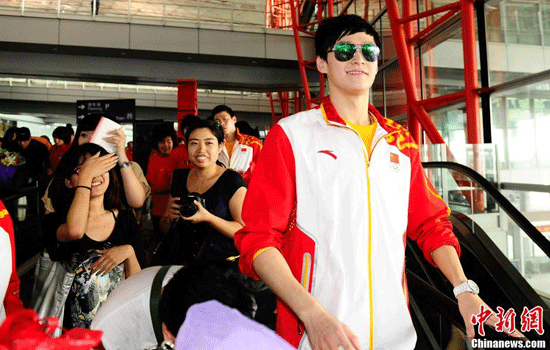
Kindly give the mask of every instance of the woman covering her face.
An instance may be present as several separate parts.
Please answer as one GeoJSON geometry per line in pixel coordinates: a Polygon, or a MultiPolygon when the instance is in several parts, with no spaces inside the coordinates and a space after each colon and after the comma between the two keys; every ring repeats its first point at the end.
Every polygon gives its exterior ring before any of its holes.
{"type": "Polygon", "coordinates": [[[101,304],[112,290],[125,278],[141,270],[140,264],[145,261],[141,238],[133,212],[125,209],[122,204],[122,189],[116,172],[121,171],[116,167],[117,157],[94,144],[87,143],[69,150],[62,158],[54,176],[50,191],[55,212],[47,215],[44,222],[44,226],[49,242],[50,255],[55,259],[64,261],[76,274],[66,305],[67,314],[65,325],[69,327],[89,327],[92,319],[101,304]]]}
{"type": "Polygon", "coordinates": [[[204,120],[200,120],[189,127],[186,134],[186,142],[189,158],[195,167],[191,169],[180,169],[174,171],[169,199],[163,217],[160,222],[161,230],[165,234],[171,230],[177,234],[165,235],[169,237],[183,237],[177,247],[160,259],[164,262],[179,263],[202,261],[212,261],[225,260],[229,257],[237,256],[238,252],[233,242],[233,236],[244,224],[241,217],[242,204],[246,193],[246,186],[241,176],[233,170],[222,167],[218,162],[218,156],[222,149],[224,137],[223,132],[219,124],[204,120]]]}
{"type": "MultiPolygon", "coordinates": [[[[122,128],[108,132],[108,137],[104,138],[105,141],[112,143],[116,145],[116,154],[118,157],[118,163],[117,165],[120,169],[119,175],[121,180],[123,191],[123,202],[132,208],[141,208],[150,193],[150,188],[146,180],[142,170],[138,164],[129,160],[126,154],[125,149],[126,136],[122,128]]],[[[89,143],[94,131],[102,118],[102,114],[90,114],[83,118],[78,124],[74,140],[69,149],[74,153],[74,149],[81,145],[89,143]]],[[[44,204],[46,213],[50,213],[54,211],[51,201],[50,191],[49,186],[42,198],[44,204]]]]}

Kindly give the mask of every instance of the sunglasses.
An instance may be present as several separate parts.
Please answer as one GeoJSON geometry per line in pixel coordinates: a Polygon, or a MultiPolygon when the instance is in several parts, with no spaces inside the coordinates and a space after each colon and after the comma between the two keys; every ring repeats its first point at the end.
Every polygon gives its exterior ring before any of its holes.
{"type": "MultiPolygon", "coordinates": [[[[354,57],[357,51],[357,46],[354,44],[345,42],[341,42],[337,44],[330,50],[327,52],[334,52],[334,55],[337,60],[343,62],[348,61],[354,57]]],[[[374,44],[369,43],[361,46],[361,51],[363,56],[366,60],[370,62],[374,62],[378,60],[380,53],[380,48],[374,44]]]]}

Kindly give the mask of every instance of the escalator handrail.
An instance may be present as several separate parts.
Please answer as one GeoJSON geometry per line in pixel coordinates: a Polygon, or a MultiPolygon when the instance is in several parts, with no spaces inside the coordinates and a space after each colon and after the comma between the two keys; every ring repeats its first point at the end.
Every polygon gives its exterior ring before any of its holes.
{"type": "Polygon", "coordinates": [[[495,186],[476,171],[462,164],[451,162],[422,162],[424,168],[444,168],[456,171],[468,177],[481,186],[485,192],[487,192],[510,217],[531,239],[546,255],[546,256],[550,258],[550,241],[516,208],[495,186]]]}
{"type": "MultiPolygon", "coordinates": [[[[482,268],[490,275],[498,290],[502,292],[509,302],[514,308],[519,310],[526,306],[530,309],[537,306],[546,305],[539,293],[526,279],[504,254],[502,251],[479,225],[470,217],[462,213],[456,212],[451,212],[450,222],[453,224],[453,231],[459,240],[462,249],[471,251],[481,264],[482,268]]],[[[543,317],[545,325],[550,324],[550,314],[544,313],[543,317]]],[[[484,285],[486,281],[481,281],[484,285]]],[[[490,291],[495,291],[492,287],[490,291]]]]}

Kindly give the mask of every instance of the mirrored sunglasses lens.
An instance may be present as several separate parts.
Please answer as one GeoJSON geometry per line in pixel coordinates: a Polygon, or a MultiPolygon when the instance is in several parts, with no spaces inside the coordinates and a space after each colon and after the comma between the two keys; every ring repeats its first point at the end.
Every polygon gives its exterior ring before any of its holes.
{"type": "Polygon", "coordinates": [[[362,51],[363,55],[367,61],[372,62],[374,62],[378,60],[380,54],[380,50],[378,46],[371,44],[367,44],[362,47],[362,51]]]}
{"type": "Polygon", "coordinates": [[[333,50],[335,55],[335,58],[339,61],[347,61],[351,59],[354,55],[356,51],[356,50],[355,46],[348,43],[342,43],[337,45],[336,45],[333,50]]]}

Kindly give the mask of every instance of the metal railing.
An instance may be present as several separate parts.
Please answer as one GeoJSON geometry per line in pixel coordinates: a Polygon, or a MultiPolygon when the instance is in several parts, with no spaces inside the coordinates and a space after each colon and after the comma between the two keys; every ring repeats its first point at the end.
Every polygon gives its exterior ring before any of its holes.
{"type": "Polygon", "coordinates": [[[27,16],[88,19],[105,21],[128,22],[141,21],[145,20],[151,23],[156,23],[160,25],[183,23],[206,23],[244,26],[265,27],[265,1],[234,2],[234,1],[223,3],[210,0],[192,0],[188,1],[168,0],[102,0],[96,9],[95,2],[68,0],[46,1],[36,0],[0,1],[0,14],[6,14],[27,16]]]}

